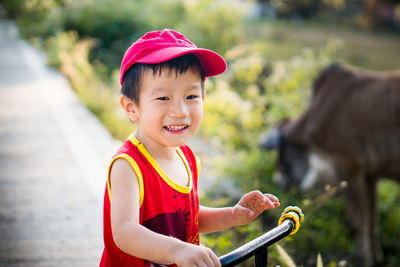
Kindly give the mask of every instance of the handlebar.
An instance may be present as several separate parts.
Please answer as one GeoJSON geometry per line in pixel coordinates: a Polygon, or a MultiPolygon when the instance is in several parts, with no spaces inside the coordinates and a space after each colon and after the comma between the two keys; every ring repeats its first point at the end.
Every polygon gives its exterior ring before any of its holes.
{"type": "Polygon", "coordinates": [[[260,252],[266,259],[266,247],[270,246],[283,238],[289,235],[295,234],[298,230],[301,224],[304,220],[304,216],[300,208],[293,206],[288,206],[283,212],[278,222],[278,226],[272,229],[261,236],[254,239],[242,246],[236,249],[231,252],[220,257],[219,259],[223,267],[234,266],[244,261],[254,255],[256,255],[256,267],[257,265],[257,255],[260,255],[260,252]]]}

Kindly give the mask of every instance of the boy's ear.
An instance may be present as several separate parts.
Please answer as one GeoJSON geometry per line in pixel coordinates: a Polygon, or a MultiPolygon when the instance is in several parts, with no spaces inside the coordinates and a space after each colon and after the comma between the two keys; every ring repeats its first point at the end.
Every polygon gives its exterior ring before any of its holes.
{"type": "Polygon", "coordinates": [[[131,122],[136,122],[138,119],[138,109],[136,104],[133,100],[128,97],[124,95],[123,94],[120,98],[120,102],[121,106],[124,110],[126,114],[131,122]]]}

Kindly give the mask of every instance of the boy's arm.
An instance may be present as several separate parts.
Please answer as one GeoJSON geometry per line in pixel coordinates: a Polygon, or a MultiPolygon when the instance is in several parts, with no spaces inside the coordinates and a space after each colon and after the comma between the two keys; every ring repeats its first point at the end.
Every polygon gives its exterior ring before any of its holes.
{"type": "Polygon", "coordinates": [[[278,198],[270,194],[262,194],[259,190],[246,193],[234,207],[220,208],[210,208],[201,206],[199,213],[199,231],[202,233],[209,233],[224,230],[235,226],[248,224],[261,214],[264,210],[280,206],[278,198]]]}
{"type": "Polygon", "coordinates": [[[110,177],[112,195],[111,196],[111,219],[112,231],[115,244],[123,251],[131,255],[151,261],[161,263],[175,263],[179,266],[220,266],[220,262],[214,253],[210,249],[183,242],[177,239],[156,233],[139,224],[139,212],[140,208],[139,191],[139,185],[137,177],[130,165],[125,159],[117,159],[112,166],[110,177]]]}

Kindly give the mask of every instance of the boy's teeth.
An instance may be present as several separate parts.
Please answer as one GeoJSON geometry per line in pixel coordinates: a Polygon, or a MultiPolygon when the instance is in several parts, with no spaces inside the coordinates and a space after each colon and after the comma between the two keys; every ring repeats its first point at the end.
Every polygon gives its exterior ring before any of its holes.
{"type": "Polygon", "coordinates": [[[176,131],[184,129],[186,126],[178,126],[172,125],[174,126],[166,126],[167,129],[170,130],[176,131]]]}

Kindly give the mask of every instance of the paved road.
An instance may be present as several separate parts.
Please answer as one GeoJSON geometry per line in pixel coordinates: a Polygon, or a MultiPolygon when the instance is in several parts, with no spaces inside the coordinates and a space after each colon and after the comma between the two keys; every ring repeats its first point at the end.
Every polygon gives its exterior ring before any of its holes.
{"type": "Polygon", "coordinates": [[[19,38],[14,24],[0,18],[0,266],[97,266],[102,251],[102,200],[107,162],[118,145],[109,135],[93,115],[81,105],[71,90],[65,78],[53,70],[45,67],[45,61],[39,53],[19,38]]]}

